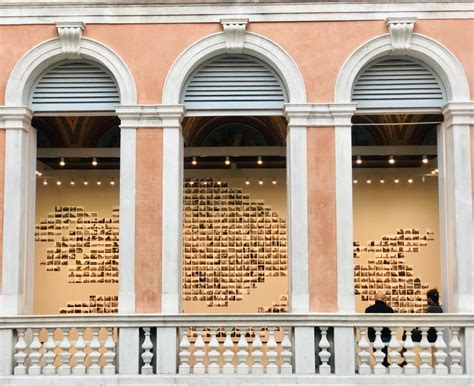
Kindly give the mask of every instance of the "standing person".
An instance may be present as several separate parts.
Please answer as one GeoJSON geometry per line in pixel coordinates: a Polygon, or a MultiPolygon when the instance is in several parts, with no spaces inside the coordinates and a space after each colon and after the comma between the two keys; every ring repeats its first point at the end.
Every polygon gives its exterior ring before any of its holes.
{"type": "MultiPolygon", "coordinates": [[[[433,288],[428,291],[426,295],[427,295],[427,301],[428,305],[426,311],[428,313],[443,313],[442,308],[439,303],[439,293],[437,289],[433,288]]],[[[437,332],[435,328],[429,327],[427,338],[430,343],[434,343],[437,338],[437,332]]]]}
{"type": "MultiPolygon", "coordinates": [[[[375,303],[372,305],[366,308],[365,313],[394,313],[393,309],[385,303],[385,294],[381,291],[377,291],[375,295],[375,303]]],[[[388,357],[388,352],[387,345],[391,338],[391,333],[390,328],[384,327],[381,332],[381,338],[385,345],[382,351],[385,355],[383,362],[382,361],[383,366],[387,367],[389,366],[388,357]]],[[[375,331],[371,326],[368,330],[368,335],[370,342],[374,342],[376,337],[375,331]]]]}

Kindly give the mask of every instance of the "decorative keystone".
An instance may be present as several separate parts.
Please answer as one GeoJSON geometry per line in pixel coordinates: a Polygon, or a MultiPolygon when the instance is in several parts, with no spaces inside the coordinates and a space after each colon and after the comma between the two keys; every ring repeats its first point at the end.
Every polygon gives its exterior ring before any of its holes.
{"type": "Polygon", "coordinates": [[[412,34],[415,24],[416,18],[387,18],[386,21],[390,35],[391,35],[392,51],[396,53],[403,53],[407,51],[410,47],[412,34]]]}
{"type": "Polygon", "coordinates": [[[248,19],[221,19],[221,23],[223,27],[224,33],[224,37],[226,48],[228,53],[242,53],[243,51],[245,33],[247,24],[248,24],[248,19]]]}
{"type": "Polygon", "coordinates": [[[84,29],[85,24],[82,22],[57,22],[56,25],[62,49],[63,53],[65,53],[67,57],[78,57],[80,53],[81,41],[82,33],[84,29]]]}

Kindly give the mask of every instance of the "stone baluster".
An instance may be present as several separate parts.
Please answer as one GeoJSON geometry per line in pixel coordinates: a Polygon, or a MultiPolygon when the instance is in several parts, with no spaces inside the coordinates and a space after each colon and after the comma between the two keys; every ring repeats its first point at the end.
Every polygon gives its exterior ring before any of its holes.
{"type": "Polygon", "coordinates": [[[92,339],[89,344],[91,351],[88,356],[90,361],[90,365],[87,372],[90,375],[100,375],[101,371],[101,368],[99,364],[99,360],[101,356],[101,354],[99,350],[101,346],[98,336],[99,332],[99,328],[92,328],[92,339]]]}
{"type": "Polygon", "coordinates": [[[383,361],[385,357],[385,355],[382,350],[385,346],[385,345],[381,338],[381,333],[382,329],[381,327],[377,327],[373,329],[375,329],[375,333],[376,335],[375,340],[373,344],[374,350],[375,348],[374,357],[375,364],[374,367],[374,373],[375,375],[379,375],[386,374],[387,370],[383,365],[383,361]]]}
{"type": "Polygon", "coordinates": [[[402,369],[399,365],[399,360],[401,355],[399,350],[401,346],[397,338],[397,327],[391,327],[391,338],[387,348],[391,350],[389,356],[391,363],[389,367],[389,373],[392,375],[398,375],[402,374],[402,369]]]}
{"type": "Polygon", "coordinates": [[[327,375],[331,374],[331,369],[329,364],[329,360],[331,355],[329,351],[330,346],[329,342],[327,338],[327,333],[328,327],[320,327],[321,337],[319,344],[320,351],[319,354],[320,361],[319,370],[319,374],[323,375],[327,375]]]}
{"type": "Polygon", "coordinates": [[[360,328],[360,339],[358,343],[358,347],[360,351],[359,350],[358,356],[360,360],[359,369],[359,375],[367,375],[371,374],[370,358],[371,356],[370,351],[369,353],[370,345],[367,336],[367,328],[360,328]]]}
{"type": "Polygon", "coordinates": [[[204,351],[205,345],[203,338],[203,332],[204,331],[200,330],[196,332],[197,336],[197,337],[194,344],[195,350],[194,355],[195,363],[193,369],[193,373],[196,374],[205,374],[205,366],[204,361],[205,355],[204,351]]]}
{"type": "Polygon", "coordinates": [[[102,373],[107,375],[111,375],[115,374],[115,370],[114,359],[116,355],[115,350],[116,345],[113,336],[113,328],[106,328],[107,337],[104,343],[104,348],[107,350],[103,353],[103,357],[105,362],[102,373]]]}
{"type": "Polygon", "coordinates": [[[186,329],[182,329],[181,332],[182,337],[179,345],[180,349],[179,356],[180,360],[180,364],[178,370],[179,374],[181,375],[185,375],[190,374],[190,364],[189,366],[190,351],[189,353],[190,343],[188,337],[188,330],[186,329]]]}
{"type": "Polygon", "coordinates": [[[422,337],[419,346],[421,350],[419,354],[420,362],[419,373],[425,375],[433,374],[433,370],[431,366],[431,345],[427,339],[427,335],[428,327],[420,328],[422,337]]]}
{"type": "Polygon", "coordinates": [[[74,343],[75,352],[72,357],[75,359],[76,365],[73,367],[72,372],[75,375],[86,375],[86,369],[85,362],[86,354],[84,350],[86,348],[86,344],[84,338],[84,328],[77,328],[77,335],[78,335],[77,339],[74,343]]]}
{"type": "Polygon", "coordinates": [[[33,334],[33,338],[31,344],[29,345],[30,351],[29,358],[30,362],[30,366],[28,368],[28,375],[41,375],[41,367],[39,363],[42,356],[40,350],[42,345],[39,339],[39,329],[32,329],[33,334]]]}
{"type": "Polygon", "coordinates": [[[218,363],[219,355],[218,349],[219,347],[219,343],[216,336],[216,331],[215,329],[211,329],[211,337],[208,346],[209,350],[208,355],[209,360],[208,373],[210,375],[215,375],[219,374],[220,370],[218,363]]]}
{"type": "Polygon", "coordinates": [[[231,337],[231,332],[226,330],[226,337],[223,346],[225,351],[224,351],[223,355],[224,361],[223,370],[223,374],[228,375],[234,374],[234,369],[233,360],[234,354],[233,349],[234,345],[232,340],[231,337]]]}
{"type": "Polygon", "coordinates": [[[56,348],[56,344],[53,337],[54,329],[48,327],[47,332],[47,339],[43,346],[45,352],[43,356],[45,363],[43,370],[43,375],[52,375],[56,374],[56,366],[54,365],[54,361],[56,357],[54,350],[56,348]]]}
{"type": "Polygon", "coordinates": [[[435,374],[440,375],[448,375],[448,369],[445,363],[447,357],[446,350],[446,344],[444,340],[443,334],[444,332],[444,328],[436,328],[436,336],[437,334],[436,340],[434,344],[435,350],[436,348],[436,353],[434,354],[436,362],[435,369],[435,374]]]}
{"type": "Polygon", "coordinates": [[[251,346],[251,350],[253,362],[251,369],[251,373],[255,375],[263,375],[264,371],[262,363],[263,352],[261,350],[263,346],[260,335],[260,329],[256,328],[254,331],[255,336],[251,346]]]}
{"type": "Polygon", "coordinates": [[[414,352],[415,344],[412,339],[412,332],[411,334],[412,328],[407,326],[406,331],[406,338],[404,343],[404,347],[407,351],[403,354],[407,363],[404,368],[404,374],[409,375],[413,375],[417,374],[418,370],[415,365],[416,353],[414,352]]]}
{"type": "Polygon", "coordinates": [[[284,335],[281,344],[282,351],[281,354],[281,360],[282,364],[281,367],[281,374],[292,374],[293,370],[292,365],[292,346],[291,341],[289,335],[291,330],[288,328],[284,328],[283,333],[284,335]]]}
{"type": "Polygon", "coordinates": [[[269,337],[266,345],[267,347],[267,351],[266,355],[268,360],[268,363],[266,367],[266,373],[270,375],[274,375],[278,374],[278,366],[276,365],[277,351],[276,353],[277,344],[275,340],[274,333],[274,329],[269,329],[269,337]]]}
{"type": "Polygon", "coordinates": [[[249,374],[249,367],[247,363],[247,360],[249,355],[247,349],[248,351],[248,344],[245,336],[246,332],[244,328],[242,328],[240,332],[240,338],[237,345],[239,349],[237,355],[239,363],[237,367],[237,374],[246,375],[244,374],[249,374]]]}
{"type": "Polygon", "coordinates": [[[462,357],[461,348],[462,350],[462,345],[459,339],[459,327],[451,327],[451,332],[452,336],[449,344],[450,350],[449,357],[450,355],[451,363],[450,370],[450,374],[457,375],[462,375],[463,371],[461,364],[462,357]]]}
{"type": "Polygon", "coordinates": [[[71,354],[69,350],[72,346],[69,339],[69,329],[63,327],[63,337],[59,345],[61,349],[61,353],[59,355],[61,364],[58,368],[58,375],[71,375],[71,368],[69,364],[69,359],[70,361],[71,354]]]}
{"type": "Polygon", "coordinates": [[[151,362],[153,357],[152,348],[153,350],[153,345],[152,341],[150,337],[150,327],[143,327],[144,335],[144,341],[141,347],[143,349],[143,353],[141,355],[144,364],[142,365],[141,370],[141,375],[149,375],[153,374],[153,368],[151,362]]]}
{"type": "Polygon", "coordinates": [[[14,355],[16,365],[14,368],[14,375],[26,375],[27,369],[25,365],[25,361],[27,356],[26,351],[27,345],[25,339],[25,329],[18,329],[17,332],[18,336],[17,341],[14,347],[16,352],[14,355]]]}

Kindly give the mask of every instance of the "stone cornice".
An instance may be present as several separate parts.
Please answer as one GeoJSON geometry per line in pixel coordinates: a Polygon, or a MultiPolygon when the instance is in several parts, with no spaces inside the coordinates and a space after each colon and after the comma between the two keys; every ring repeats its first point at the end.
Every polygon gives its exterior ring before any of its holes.
{"type": "Polygon", "coordinates": [[[444,117],[444,125],[448,127],[455,126],[474,126],[474,101],[470,101],[466,102],[450,102],[445,105],[442,110],[444,117]]]}
{"type": "Polygon", "coordinates": [[[289,127],[324,127],[331,126],[350,125],[351,119],[356,109],[356,103],[342,103],[340,104],[286,104],[284,108],[284,112],[287,119],[289,127]]]}
{"type": "Polygon", "coordinates": [[[117,114],[121,121],[120,127],[132,129],[141,128],[175,128],[179,129],[184,115],[185,109],[184,105],[134,105],[126,106],[122,105],[117,107],[116,110],[117,114]]]}
{"type": "Polygon", "coordinates": [[[2,106],[0,109],[0,129],[13,130],[21,130],[28,131],[31,127],[31,123],[33,112],[27,107],[18,107],[2,106]]]}

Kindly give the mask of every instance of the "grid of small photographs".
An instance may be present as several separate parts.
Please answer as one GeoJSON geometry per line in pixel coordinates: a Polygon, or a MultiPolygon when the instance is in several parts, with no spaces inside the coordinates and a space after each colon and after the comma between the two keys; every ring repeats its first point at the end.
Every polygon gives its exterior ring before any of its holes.
{"type": "Polygon", "coordinates": [[[354,273],[354,286],[355,295],[360,297],[362,301],[371,302],[375,301],[375,294],[377,290],[382,290],[386,293],[387,303],[398,313],[422,313],[426,304],[426,290],[430,288],[429,283],[423,283],[420,277],[414,275],[413,266],[406,263],[406,253],[414,254],[419,253],[421,248],[427,247],[429,242],[434,241],[434,232],[429,229],[424,234],[420,234],[419,229],[413,228],[398,228],[395,234],[383,236],[381,240],[372,240],[362,247],[359,241],[353,241],[354,273]],[[367,264],[359,264],[357,258],[368,257],[367,264]]]}
{"type": "MultiPolygon", "coordinates": [[[[184,228],[183,301],[188,302],[202,301],[209,307],[228,307],[230,303],[240,301],[268,277],[286,277],[288,272],[287,253],[287,229],[286,218],[282,218],[261,200],[253,200],[239,188],[228,187],[226,183],[207,180],[191,181],[186,179],[184,193],[184,228]]],[[[282,312],[287,312],[287,302],[279,302],[275,308],[282,312]]]]}
{"type": "Polygon", "coordinates": [[[86,212],[83,206],[56,206],[54,212],[49,212],[47,218],[40,219],[40,223],[35,226],[35,241],[40,244],[47,244],[46,255],[41,258],[40,265],[45,267],[47,272],[58,272],[68,269],[68,284],[118,283],[119,277],[119,207],[112,207],[112,218],[99,217],[97,212],[86,212]]]}
{"type": "Polygon", "coordinates": [[[259,307],[258,309],[258,313],[272,313],[287,312],[288,308],[288,296],[286,295],[281,295],[278,302],[272,302],[272,305],[268,307],[259,307]]]}
{"type": "Polygon", "coordinates": [[[79,301],[75,301],[67,302],[66,307],[60,309],[60,314],[70,314],[107,313],[118,313],[118,295],[90,295],[88,301],[83,302],[79,301]]]}

